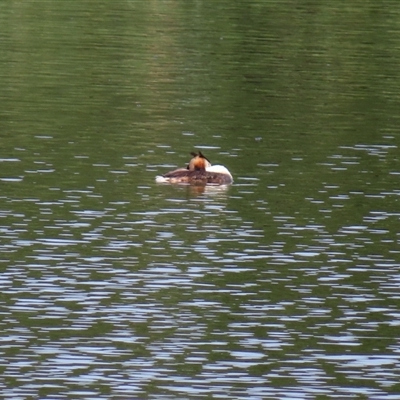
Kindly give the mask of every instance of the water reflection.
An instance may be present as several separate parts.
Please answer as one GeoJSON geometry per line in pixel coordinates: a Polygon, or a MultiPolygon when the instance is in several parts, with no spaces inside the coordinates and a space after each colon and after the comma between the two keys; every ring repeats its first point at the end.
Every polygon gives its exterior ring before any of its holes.
{"type": "MultiPolygon", "coordinates": [[[[178,184],[162,183],[158,183],[158,185],[163,186],[171,186],[175,188],[175,190],[181,191],[185,191],[188,197],[195,197],[199,195],[205,194],[209,196],[217,196],[221,198],[229,189],[229,185],[194,185],[178,184]]],[[[179,199],[173,199],[173,198],[168,201],[175,202],[179,202],[183,200],[179,199]]]]}
{"type": "MultiPolygon", "coordinates": [[[[393,341],[399,315],[387,301],[397,297],[398,263],[383,254],[362,254],[377,231],[369,225],[398,215],[384,216],[376,211],[364,219],[364,225],[346,224],[332,234],[328,226],[312,223],[298,226],[295,216],[274,216],[279,232],[289,240],[274,241],[228,206],[230,199],[243,192],[243,186],[231,187],[231,192],[206,192],[193,194],[190,187],[155,187],[155,191],[164,190],[171,195],[159,209],[125,212],[131,205],[119,201],[100,209],[75,209],[74,204],[80,205],[87,193],[74,191],[75,201],[71,206],[69,219],[53,219],[51,211],[42,222],[43,229],[30,230],[32,220],[11,210],[3,212],[2,253],[14,253],[12,261],[3,272],[0,280],[6,312],[3,316],[3,351],[8,363],[3,365],[6,382],[19,382],[2,390],[6,397],[61,394],[105,397],[111,391],[114,397],[145,393],[147,385],[158,384],[151,392],[162,398],[208,396],[244,398],[272,398],[283,393],[296,397],[350,395],[350,390],[332,382],[344,374],[358,386],[360,395],[382,397],[387,389],[396,387],[396,367],[400,358],[387,352],[398,347],[393,341]],[[361,383],[370,381],[382,387],[369,388],[361,383]],[[85,386],[85,391],[73,389],[85,386]],[[30,238],[23,237],[29,230],[30,238]]],[[[25,199],[29,203],[43,207],[41,199],[25,199]]],[[[334,201],[342,201],[341,196],[329,196],[334,201]]],[[[328,190],[336,190],[340,185],[332,185],[328,190]]]]}
{"type": "MultiPolygon", "coordinates": [[[[3,317],[3,350],[8,361],[3,374],[8,381],[16,380],[19,386],[2,390],[5,396],[29,396],[38,393],[84,393],[73,390],[73,386],[102,387],[101,392],[89,388],[85,395],[102,396],[106,387],[118,396],[144,392],[147,384],[158,382],[159,390],[185,396],[218,395],[226,390],[236,398],[274,397],[284,390],[293,397],[300,393],[292,387],[300,385],[303,395],[348,395],[346,388],[332,384],[332,378],[345,373],[355,383],[370,380],[381,384],[383,389],[358,388],[361,395],[382,396],[386,387],[395,387],[396,356],[384,354],[394,346],[390,331],[395,335],[398,315],[390,305],[382,307],[383,298],[395,300],[398,277],[398,263],[383,255],[357,254],[373,242],[372,237],[377,231],[369,226],[399,215],[374,212],[365,218],[364,225],[344,225],[333,235],[327,226],[314,223],[298,225],[295,217],[277,215],[274,219],[281,233],[299,244],[293,250],[287,249],[288,241],[268,242],[262,229],[257,229],[228,206],[229,197],[203,194],[187,198],[188,187],[171,189],[175,197],[167,198],[160,209],[124,212],[127,203],[119,202],[102,210],[70,208],[70,219],[52,219],[52,212],[47,215],[42,229],[36,229],[37,237],[23,238],[33,221],[21,213],[3,212],[2,253],[11,252],[18,255],[2,274],[1,284],[7,312],[3,317]],[[367,349],[372,338],[379,335],[378,354],[368,356],[333,354],[354,348],[367,349]],[[51,227],[52,236],[43,237],[46,226],[51,227]],[[124,372],[120,376],[110,364],[124,372]],[[334,372],[327,375],[328,365],[334,372]],[[312,381],[313,389],[306,389],[312,381]],[[48,370],[53,371],[49,381],[48,370]]],[[[73,192],[79,206],[87,192],[73,192]]],[[[43,207],[42,200],[29,198],[25,202],[43,207]]],[[[232,188],[232,197],[244,189],[239,185],[232,188]]],[[[340,196],[329,196],[334,201],[343,200],[340,196]]],[[[332,185],[328,190],[337,190],[340,185],[332,185]]]]}

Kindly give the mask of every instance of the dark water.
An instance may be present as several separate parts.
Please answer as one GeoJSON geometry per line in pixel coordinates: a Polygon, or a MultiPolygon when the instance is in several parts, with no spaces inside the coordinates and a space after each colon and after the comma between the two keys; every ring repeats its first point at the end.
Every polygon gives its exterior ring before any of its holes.
{"type": "Polygon", "coordinates": [[[294,2],[248,1],[190,2],[172,1],[54,2],[3,2],[0,6],[1,41],[0,64],[0,290],[0,395],[6,399],[137,398],[166,399],[319,399],[328,398],[397,399],[400,395],[400,296],[399,203],[400,9],[397,2],[294,2]],[[227,188],[156,185],[154,176],[186,163],[194,149],[201,149],[214,163],[226,165],[234,175],[235,183],[227,188]]]}

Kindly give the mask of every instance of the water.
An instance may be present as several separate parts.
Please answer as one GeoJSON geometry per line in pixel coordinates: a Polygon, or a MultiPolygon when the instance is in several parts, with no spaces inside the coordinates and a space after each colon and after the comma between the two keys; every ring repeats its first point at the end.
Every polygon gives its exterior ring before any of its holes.
{"type": "Polygon", "coordinates": [[[1,396],[8,399],[131,398],[173,399],[200,398],[226,399],[327,398],[394,399],[399,397],[400,355],[398,332],[400,322],[398,285],[400,281],[399,226],[399,40],[397,22],[400,11],[396,1],[323,4],[315,2],[138,2],[130,1],[70,3],[62,2],[3,3],[0,7],[3,50],[0,56],[1,137],[0,180],[1,396]],[[156,185],[154,176],[188,162],[190,151],[200,149],[215,163],[227,165],[236,181],[228,188],[156,185]]]}

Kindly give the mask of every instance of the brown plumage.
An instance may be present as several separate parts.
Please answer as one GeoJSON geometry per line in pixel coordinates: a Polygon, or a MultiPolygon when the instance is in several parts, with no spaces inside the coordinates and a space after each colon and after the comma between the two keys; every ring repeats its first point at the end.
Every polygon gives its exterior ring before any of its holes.
{"type": "Polygon", "coordinates": [[[187,168],[191,171],[196,170],[205,170],[206,168],[211,166],[211,164],[209,160],[199,151],[198,153],[192,152],[190,153],[193,157],[190,161],[187,168]]]}

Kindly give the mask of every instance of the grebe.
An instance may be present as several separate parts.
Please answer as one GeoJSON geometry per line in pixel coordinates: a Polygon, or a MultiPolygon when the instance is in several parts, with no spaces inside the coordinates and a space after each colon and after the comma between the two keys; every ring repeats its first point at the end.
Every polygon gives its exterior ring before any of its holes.
{"type": "Polygon", "coordinates": [[[209,160],[199,151],[198,153],[190,153],[193,157],[190,161],[186,168],[180,168],[169,172],[161,176],[156,176],[156,182],[161,183],[183,183],[197,185],[213,184],[218,185],[224,185],[231,184],[233,180],[232,176],[226,167],[219,165],[212,166],[209,160]]]}

